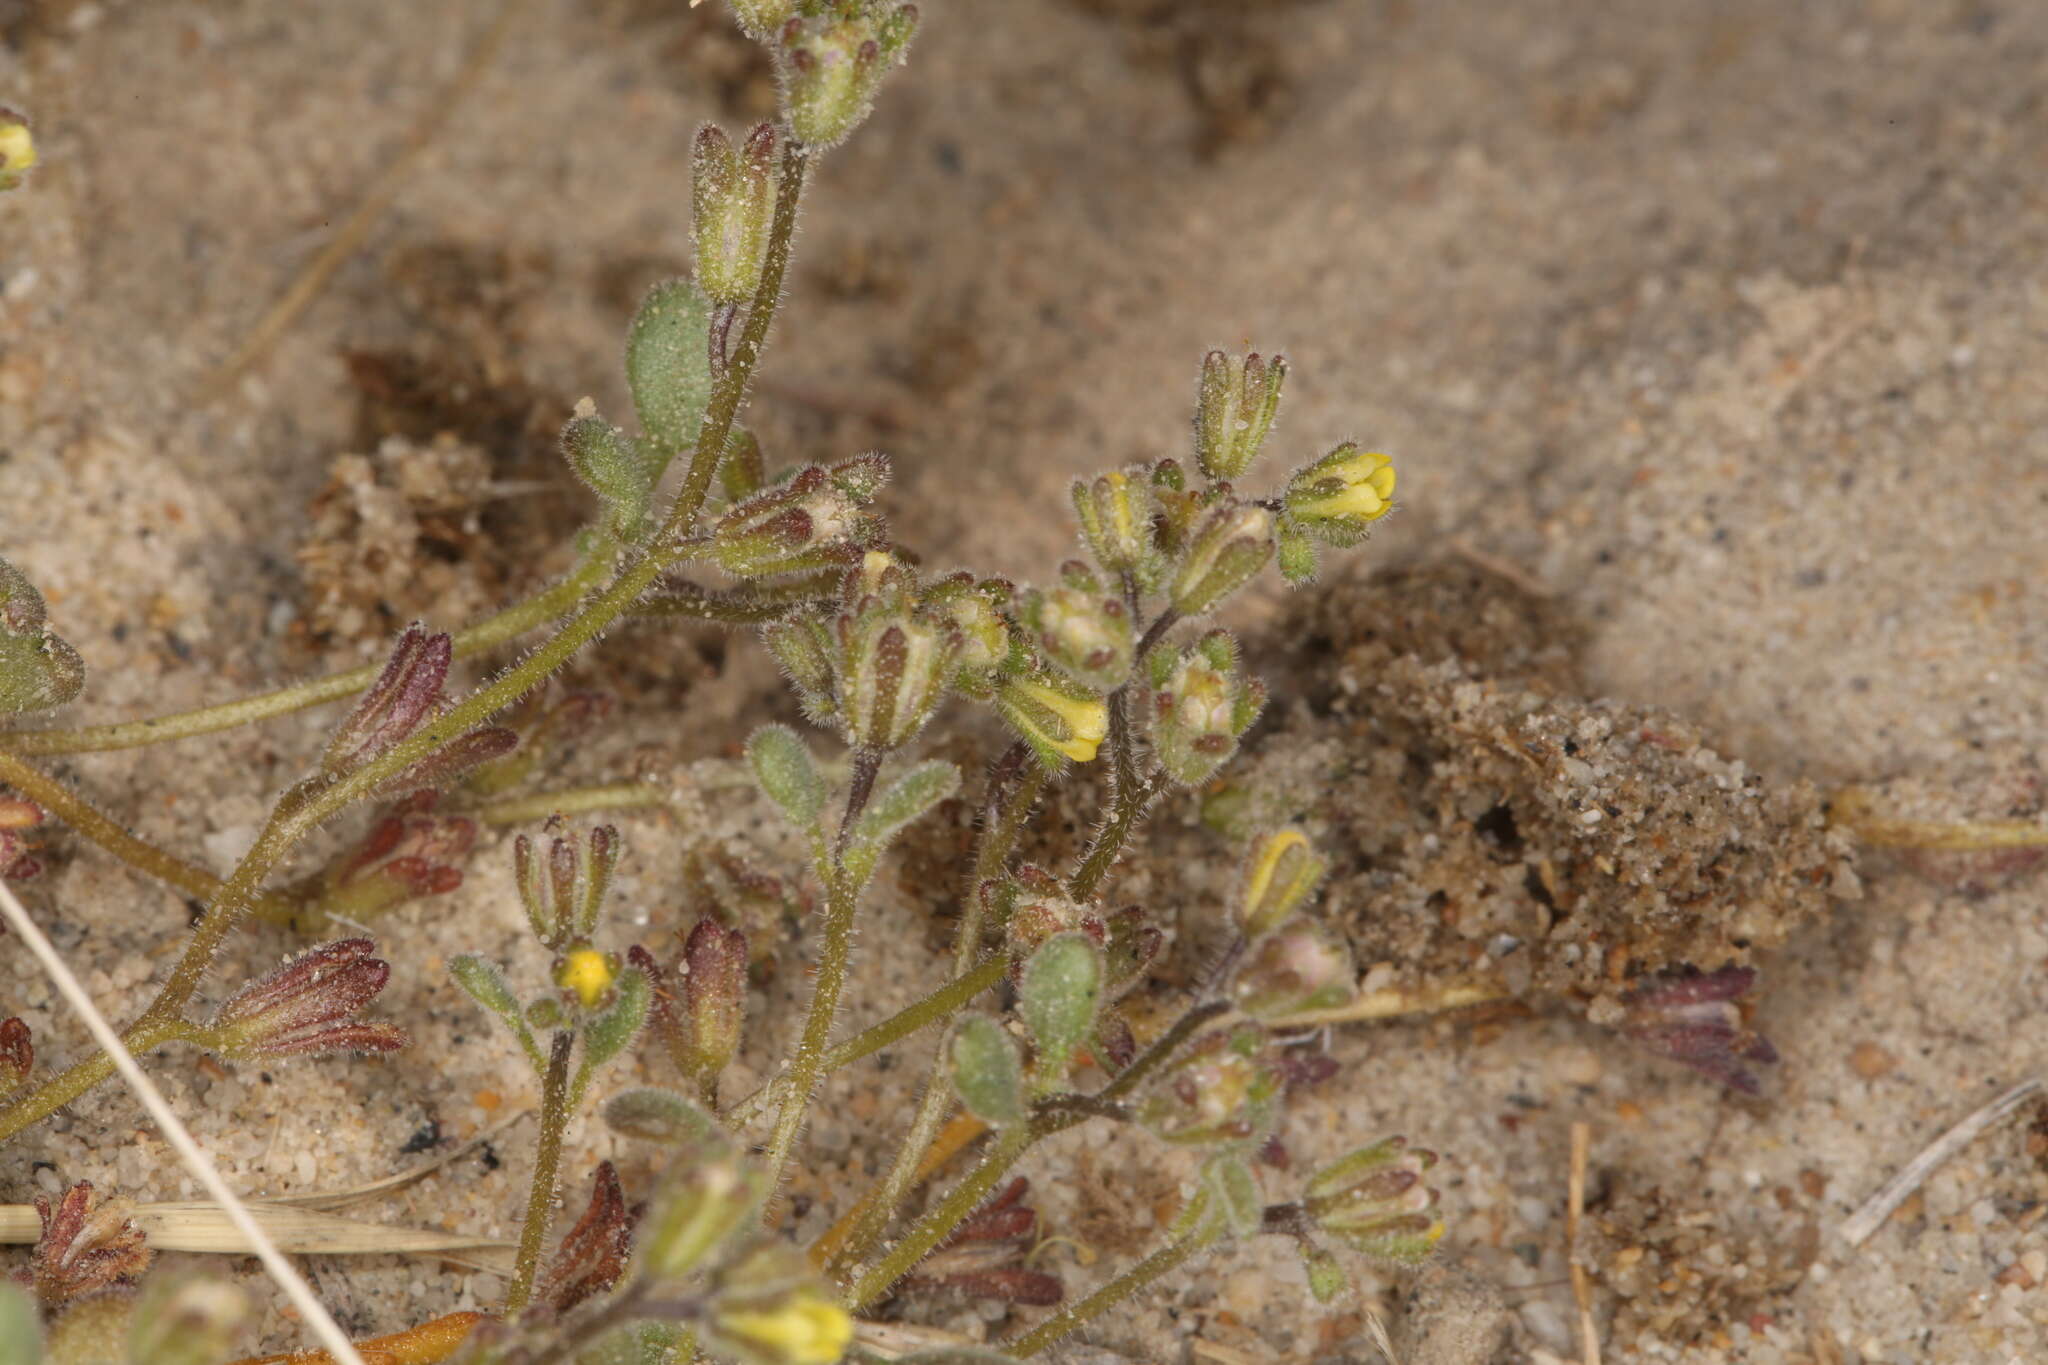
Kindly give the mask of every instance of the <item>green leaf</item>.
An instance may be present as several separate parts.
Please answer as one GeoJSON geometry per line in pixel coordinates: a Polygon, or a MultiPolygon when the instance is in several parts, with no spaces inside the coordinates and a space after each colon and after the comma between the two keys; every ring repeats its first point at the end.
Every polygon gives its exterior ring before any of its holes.
{"type": "Polygon", "coordinates": [[[1065,1077],[1075,1051],[1092,1033],[1103,984],[1104,972],[1102,952],[1084,933],[1069,931],[1051,937],[1024,965],[1018,1005],[1037,1053],[1035,1068],[1039,1088],[1049,1089],[1065,1077]]]}
{"type": "Polygon", "coordinates": [[[956,792],[959,785],[959,768],[949,761],[936,759],[918,763],[874,797],[856,822],[847,849],[847,865],[856,868],[857,879],[864,879],[874,862],[903,829],[956,792]]]}
{"type": "Polygon", "coordinates": [[[747,755],[760,788],[773,800],[797,829],[807,832],[816,829],[825,798],[825,788],[806,745],[793,729],[782,725],[767,725],[756,730],[748,740],[747,755]]]}
{"type": "Polygon", "coordinates": [[[1205,1163],[1202,1179],[1212,1195],[1230,1233],[1241,1238],[1253,1236],[1261,1230],[1264,1217],[1264,1201],[1254,1175],[1241,1157],[1234,1155],[1220,1155],[1205,1163]]]}
{"type": "Polygon", "coordinates": [[[642,451],[628,435],[593,413],[581,410],[564,428],[562,439],[565,458],[578,478],[603,500],[615,530],[622,536],[629,536],[648,514],[653,492],[642,451]]]}
{"type": "Polygon", "coordinates": [[[83,663],[73,647],[47,628],[44,600],[32,583],[14,566],[0,558],[0,713],[21,713],[51,708],[70,702],[82,689],[85,675],[83,663]]]}
{"type": "Polygon", "coordinates": [[[628,968],[618,976],[613,1003],[588,1022],[584,1030],[586,1067],[593,1070],[608,1062],[626,1048],[637,1035],[647,1019],[651,1000],[651,985],[645,972],[637,968],[628,968]]]}
{"type": "Polygon", "coordinates": [[[622,1092],[607,1102],[602,1111],[603,1120],[614,1130],[629,1137],[670,1144],[694,1143],[710,1137],[722,1137],[725,1131],[715,1118],[701,1106],[675,1091],[657,1087],[641,1087],[622,1092]]]}
{"type": "Polygon", "coordinates": [[[1329,1303],[1348,1291],[1351,1286],[1350,1278],[1343,1265],[1334,1254],[1325,1249],[1305,1241],[1298,1243],[1311,1294],[1318,1303],[1329,1303]]]}
{"type": "Polygon", "coordinates": [[[42,1359],[42,1344],[36,1309],[27,1294],[6,1279],[0,1279],[0,1360],[10,1365],[37,1365],[42,1359]]]}
{"type": "Polygon", "coordinates": [[[537,1068],[544,1067],[545,1063],[526,1021],[521,1007],[497,964],[477,955],[463,954],[450,961],[447,970],[452,979],[479,1004],[499,1017],[513,1033],[537,1068]]]}
{"type": "Polygon", "coordinates": [[[649,485],[657,483],[675,455],[694,446],[712,388],[709,352],[711,303],[691,280],[674,279],[655,286],[644,300],[630,328],[626,356],[627,379],[646,440],[645,450],[649,485]]]}
{"type": "Polygon", "coordinates": [[[970,1114],[995,1128],[1014,1126],[1022,1121],[1026,1114],[1022,1060],[1017,1043],[997,1021],[981,1013],[970,1013],[961,1017],[949,1046],[953,1086],[970,1114]]]}

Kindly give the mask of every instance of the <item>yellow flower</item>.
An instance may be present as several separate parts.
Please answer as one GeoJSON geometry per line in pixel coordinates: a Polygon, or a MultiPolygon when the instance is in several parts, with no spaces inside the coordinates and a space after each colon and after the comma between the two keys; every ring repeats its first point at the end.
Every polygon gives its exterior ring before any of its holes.
{"type": "MultiPolygon", "coordinates": [[[[1105,702],[1097,697],[1077,698],[1050,686],[1026,679],[1012,679],[1008,685],[1009,689],[1056,719],[1066,734],[1056,736],[1048,726],[1028,725],[1031,736],[1051,749],[1077,762],[1092,762],[1108,729],[1108,710],[1105,702]]],[[[1016,710],[1011,710],[1012,718],[1023,723],[1016,710]]]]}
{"type": "Polygon", "coordinates": [[[24,120],[12,111],[0,105],[0,190],[15,188],[20,182],[23,174],[36,164],[38,157],[31,131],[24,120]]]}
{"type": "Polygon", "coordinates": [[[1367,522],[1383,516],[1391,509],[1397,474],[1390,458],[1382,453],[1340,449],[1335,459],[1327,459],[1312,467],[1313,482],[1308,495],[1290,501],[1290,509],[1299,517],[1367,522]]]}
{"type": "Polygon", "coordinates": [[[736,1345],[755,1353],[755,1358],[778,1365],[831,1365],[841,1359],[853,1340],[853,1319],[843,1307],[808,1288],[799,1290],[780,1305],[767,1309],[725,1311],[716,1316],[717,1331],[736,1345]]]}
{"type": "Polygon", "coordinates": [[[614,983],[615,971],[607,955],[591,948],[581,948],[567,954],[556,971],[555,985],[575,993],[585,1008],[594,1008],[614,983]]]}

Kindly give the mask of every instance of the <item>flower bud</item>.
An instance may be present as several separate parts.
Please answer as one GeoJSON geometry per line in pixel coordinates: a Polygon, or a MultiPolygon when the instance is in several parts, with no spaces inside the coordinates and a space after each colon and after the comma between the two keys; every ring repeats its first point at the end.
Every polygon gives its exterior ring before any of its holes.
{"type": "Polygon", "coordinates": [[[1128,573],[1141,589],[1155,588],[1165,566],[1154,539],[1154,518],[1156,501],[1143,469],[1135,468],[1106,472],[1090,480],[1075,480],[1071,492],[1082,534],[1101,567],[1114,578],[1128,573]]]}
{"type": "Polygon", "coordinates": [[[1164,1073],[1154,1093],[1139,1108],[1139,1121],[1164,1141],[1186,1145],[1249,1143],[1262,1138],[1272,1125],[1282,1082],[1268,1060],[1265,1033],[1252,1025],[1208,1033],[1164,1073]]]}
{"type": "Polygon", "coordinates": [[[1370,523],[1386,515],[1392,509],[1396,472],[1388,455],[1364,451],[1348,442],[1294,474],[1283,498],[1290,523],[1306,533],[1333,545],[1349,546],[1363,539],[1370,523]]]}
{"type": "Polygon", "coordinates": [[[835,710],[850,745],[891,750],[917,735],[938,706],[962,643],[961,633],[944,614],[916,602],[914,581],[908,569],[886,554],[870,551],[848,585],[864,593],[833,622],[832,692],[835,710]]]}
{"type": "MultiPolygon", "coordinates": [[[[558,952],[570,944],[591,938],[621,850],[618,832],[608,825],[590,829],[584,841],[572,836],[551,838],[544,853],[524,833],[515,839],[513,854],[515,881],[534,936],[547,949],[558,952]]],[[[550,828],[560,828],[559,822],[550,820],[550,828]]]]}
{"type": "Polygon", "coordinates": [[[587,1011],[599,1008],[620,976],[617,955],[605,953],[591,947],[584,946],[573,949],[559,958],[554,965],[552,978],[557,988],[587,1011]]]}
{"type": "Polygon", "coordinates": [[[26,118],[12,109],[0,105],[0,193],[18,188],[23,182],[28,171],[36,164],[38,157],[31,131],[26,118]]]}
{"type": "MultiPolygon", "coordinates": [[[[1202,491],[1188,489],[1184,470],[1179,461],[1164,457],[1151,467],[1148,474],[1149,487],[1157,510],[1153,519],[1153,540],[1163,557],[1177,559],[1185,547],[1191,530],[1207,503],[1202,491]]],[[[1161,571],[1162,578],[1171,565],[1164,565],[1161,571]]]]}
{"type": "Polygon", "coordinates": [[[1760,1094],[1760,1081],[1746,1064],[1774,1064],[1779,1058],[1774,1046],[1751,1027],[1743,998],[1754,987],[1758,973],[1750,967],[1728,967],[1709,973],[1686,970],[1652,978],[1636,988],[1627,999],[1622,1031],[1639,1045],[1656,1054],[1684,1064],[1743,1094],[1760,1094]]]}
{"type": "Polygon", "coordinates": [[[1128,679],[1133,661],[1134,637],[1130,612],[1123,601],[1105,589],[1097,576],[1077,559],[1061,566],[1061,585],[1047,593],[1033,588],[1024,594],[1019,613],[1020,623],[1030,632],[1044,659],[1055,669],[1085,688],[1106,693],[1128,679]]]}
{"type": "Polygon", "coordinates": [[[391,808],[362,839],[296,888],[292,896],[302,907],[292,917],[293,926],[314,933],[331,918],[360,921],[418,899],[453,891],[463,884],[461,866],[476,839],[477,825],[469,818],[432,815],[440,793],[428,789],[414,794],[391,808]]]}
{"type": "Polygon", "coordinates": [[[25,1083],[33,1069],[34,1050],[31,1032],[26,1023],[18,1017],[9,1017],[0,1021],[0,1098],[25,1083]]]}
{"type": "Polygon", "coordinates": [[[830,466],[809,465],[784,482],[751,497],[728,509],[711,528],[711,555],[721,568],[740,578],[791,573],[851,563],[880,542],[884,528],[880,518],[864,511],[886,476],[887,464],[883,456],[862,456],[830,466]]]}
{"type": "Polygon", "coordinates": [[[923,604],[949,619],[961,635],[950,685],[973,696],[987,697],[999,674],[1016,666],[1020,655],[1007,618],[1015,594],[1013,585],[999,577],[975,581],[970,573],[960,572],[941,580],[923,593],[923,604]]]}
{"type": "Polygon", "coordinates": [[[666,1187],[636,1236],[644,1272],[654,1278],[682,1277],[696,1270],[721,1249],[728,1239],[750,1225],[765,1187],[760,1173],[742,1162],[736,1153],[720,1149],[692,1160],[671,1162],[666,1187]]]}
{"type": "MultiPolygon", "coordinates": [[[[711,1315],[708,1334],[714,1351],[735,1357],[745,1365],[832,1365],[843,1358],[854,1337],[853,1318],[827,1287],[778,1263],[770,1269],[770,1254],[757,1255],[728,1278],[762,1283],[760,1290],[736,1286],[734,1291],[720,1295],[711,1315]]],[[[771,1260],[779,1263],[785,1259],[784,1249],[776,1248],[771,1260]]]]}
{"type": "Polygon", "coordinates": [[[752,299],[760,280],[775,203],[774,167],[780,134],[773,123],[760,123],[750,132],[743,147],[736,150],[726,133],[715,124],[706,124],[697,132],[692,157],[692,193],[697,283],[716,304],[738,304],[752,299]]]}
{"type": "MultiPolygon", "coordinates": [[[[75,650],[47,627],[45,601],[27,577],[5,560],[0,558],[0,714],[44,710],[71,701],[83,687],[84,665],[75,650]]],[[[0,158],[5,156],[5,145],[0,145],[0,158]]],[[[0,174],[4,174],[5,161],[0,161],[0,174]]]]}
{"type": "Polygon", "coordinates": [[[423,623],[415,622],[402,633],[383,671],[335,731],[322,758],[322,768],[329,776],[341,777],[369,763],[406,739],[436,711],[452,659],[452,637],[446,633],[429,633],[423,623]]]}
{"type": "Polygon", "coordinates": [[[823,150],[842,142],[867,116],[876,91],[887,72],[903,60],[919,19],[916,6],[895,0],[846,0],[785,21],[777,54],[784,104],[793,133],[801,142],[823,150]]]}
{"type": "Polygon", "coordinates": [[[747,35],[758,40],[767,38],[787,22],[795,11],[796,0],[727,0],[737,22],[747,35]]]}
{"type": "Polygon", "coordinates": [[[1274,1019],[1337,1006],[1350,998],[1355,989],[1355,975],[1349,951],[1318,926],[1301,923],[1285,927],[1260,940],[1238,970],[1232,990],[1238,1007],[1255,1019],[1274,1019]]]}
{"type": "Polygon", "coordinates": [[[1063,883],[1040,866],[1022,865],[1008,882],[989,882],[982,889],[999,913],[1015,967],[1021,969],[1022,963],[1054,936],[1069,931],[1083,932],[1099,945],[1107,943],[1107,926],[1094,907],[1067,898],[1063,883]]]}
{"type": "Polygon", "coordinates": [[[1155,754],[1169,775],[1185,786],[1199,786],[1234,754],[1238,740],[1263,709],[1266,693],[1262,684],[1241,674],[1235,641],[1225,632],[1208,633],[1176,659],[1168,650],[1155,650],[1148,655],[1147,666],[1152,679],[1151,734],[1155,754]]]}
{"type": "Polygon", "coordinates": [[[46,1196],[37,1195],[33,1201],[41,1225],[40,1235],[31,1254],[26,1281],[46,1313],[72,1301],[89,1296],[141,1274],[153,1257],[142,1233],[128,1220],[134,1205],[125,1199],[97,1201],[90,1182],[79,1182],[69,1187],[54,1205],[46,1196]]]}
{"type": "Polygon", "coordinates": [[[1302,1207],[1319,1228],[1348,1246],[1381,1262],[1413,1267],[1427,1257],[1444,1234],[1444,1224],[1432,1213],[1438,1194],[1425,1183],[1424,1175],[1438,1160],[1433,1152],[1407,1149],[1405,1138],[1396,1136],[1355,1151],[1316,1172],[1307,1187],[1302,1207]]]}
{"type": "Polygon", "coordinates": [[[1273,516],[1266,509],[1251,503],[1225,499],[1209,510],[1193,528],[1169,594],[1174,609],[1185,617],[1211,612],[1262,570],[1274,553],[1273,516]]]}
{"type": "Polygon", "coordinates": [[[1246,860],[1244,884],[1239,899],[1239,921],[1247,937],[1255,938],[1276,929],[1305,904],[1314,893],[1328,866],[1299,829],[1287,828],[1266,835],[1254,844],[1246,860]]]}
{"type": "Polygon", "coordinates": [[[1055,770],[1065,761],[1092,762],[1108,729],[1108,710],[1103,699],[1073,684],[1054,679],[1051,675],[1017,675],[1003,680],[993,702],[1001,715],[1029,743],[1042,764],[1055,770]]]}
{"type": "Polygon", "coordinates": [[[1240,357],[1213,350],[1205,356],[1199,385],[1195,424],[1196,461],[1210,480],[1238,480],[1259,456],[1276,414],[1287,369],[1285,359],[1275,354],[1269,361],[1254,353],[1240,357]]]}
{"type": "Polygon", "coordinates": [[[679,1072],[708,1090],[738,1051],[744,1017],[748,962],[747,936],[706,916],[698,921],[683,940],[682,951],[670,967],[663,971],[643,949],[631,949],[631,961],[647,970],[655,986],[655,1030],[679,1072]]]}
{"type": "Polygon", "coordinates": [[[237,1059],[262,1060],[342,1051],[383,1052],[398,1050],[408,1042],[406,1035],[391,1026],[360,1022],[354,1017],[374,999],[389,979],[389,964],[373,956],[376,944],[368,938],[355,938],[327,944],[301,955],[238,992],[217,1010],[210,1027],[212,1047],[223,1055],[237,1059]]]}

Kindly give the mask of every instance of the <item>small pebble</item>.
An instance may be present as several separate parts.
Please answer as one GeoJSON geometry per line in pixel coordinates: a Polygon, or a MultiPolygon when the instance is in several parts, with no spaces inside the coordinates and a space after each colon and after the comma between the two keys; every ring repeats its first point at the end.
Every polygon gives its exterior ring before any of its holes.
{"type": "Polygon", "coordinates": [[[1867,1080],[1873,1080],[1885,1075],[1897,1066],[1897,1058],[1884,1048],[1873,1042],[1865,1041],[1857,1045],[1850,1054],[1849,1065],[1856,1074],[1867,1080]]]}

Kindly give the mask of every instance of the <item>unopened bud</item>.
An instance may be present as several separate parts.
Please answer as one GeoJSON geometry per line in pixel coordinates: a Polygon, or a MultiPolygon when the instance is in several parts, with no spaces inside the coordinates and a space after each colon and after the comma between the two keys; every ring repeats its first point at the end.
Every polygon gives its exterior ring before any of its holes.
{"type": "Polygon", "coordinates": [[[796,0],[727,0],[739,25],[749,36],[758,40],[765,39],[777,31],[795,12],[796,0]]]}
{"type": "Polygon", "coordinates": [[[1328,866],[1301,831],[1289,827],[1266,835],[1254,844],[1246,860],[1244,884],[1239,899],[1239,922],[1248,937],[1256,938],[1279,927],[1310,899],[1328,866]]]}
{"type": "Polygon", "coordinates": [[[715,303],[735,304],[751,300],[759,284],[775,203],[774,168],[779,137],[775,124],[761,123],[750,132],[743,147],[737,149],[718,125],[706,124],[696,135],[692,162],[693,214],[698,284],[715,303]]]}
{"type": "Polygon", "coordinates": [[[412,901],[453,891],[463,884],[462,864],[476,839],[477,825],[469,818],[432,815],[440,794],[431,790],[414,793],[381,817],[363,838],[298,887],[293,898],[301,907],[291,922],[303,930],[314,931],[335,917],[354,922],[375,916],[412,901]]]}
{"type": "Polygon", "coordinates": [[[1040,866],[1024,865],[1008,883],[990,882],[983,890],[1002,911],[1008,945],[1017,968],[1055,935],[1074,930],[1085,934],[1098,944],[1107,943],[1107,927],[1095,908],[1069,899],[1061,882],[1040,866]]]}
{"type": "Polygon", "coordinates": [[[1236,643],[1227,633],[1218,631],[1207,634],[1176,658],[1165,649],[1148,653],[1147,666],[1152,681],[1151,732],[1155,753],[1170,776],[1185,786],[1200,786],[1235,752],[1239,739],[1263,708],[1266,694],[1263,685],[1241,673],[1236,643]]]}
{"type": "Polygon", "coordinates": [[[1134,635],[1130,611],[1121,599],[1108,591],[1088,567],[1076,559],[1061,566],[1061,585],[1047,592],[1034,589],[1025,592],[1018,616],[1050,666],[1084,687],[1107,693],[1128,679],[1133,661],[1134,635]]]}
{"type": "Polygon", "coordinates": [[[707,917],[699,919],[684,939],[681,953],[667,970],[658,969],[644,950],[633,949],[632,960],[649,972],[655,983],[654,1027],[673,1063],[683,1075],[708,1089],[738,1052],[744,1016],[748,961],[747,936],[707,917]]]}
{"type": "Polygon", "coordinates": [[[1275,1019],[1334,1007],[1349,999],[1355,990],[1355,976],[1349,951],[1318,926],[1304,922],[1286,926],[1260,940],[1239,969],[1232,990],[1239,1008],[1255,1019],[1275,1019]]]}
{"type": "Polygon", "coordinates": [[[375,943],[368,938],[355,938],[327,944],[301,955],[238,992],[218,1009],[210,1026],[212,1046],[224,1056],[240,1059],[271,1059],[342,1051],[393,1052],[407,1044],[407,1035],[390,1026],[363,1022],[355,1018],[381,991],[389,978],[389,964],[375,956],[375,943]]]}
{"type": "Polygon", "coordinates": [[[18,1017],[9,1017],[0,1021],[0,1098],[25,1083],[34,1068],[34,1052],[31,1031],[25,1022],[18,1017]]]}
{"type": "Polygon", "coordinates": [[[1106,472],[1090,480],[1075,480],[1071,491],[1082,534],[1101,567],[1114,577],[1129,574],[1138,587],[1147,590],[1156,587],[1165,565],[1154,540],[1155,496],[1142,468],[1106,472]]]}
{"type": "Polygon", "coordinates": [[[813,13],[785,20],[777,53],[785,107],[793,133],[802,142],[821,149],[841,143],[867,116],[875,93],[887,72],[903,60],[919,19],[916,6],[895,0],[848,0],[828,6],[811,6],[813,13]]]}
{"type": "Polygon", "coordinates": [[[995,707],[1030,745],[1044,766],[1057,769],[1064,761],[1091,762],[1108,730],[1108,709],[1103,699],[1073,684],[1054,679],[1051,675],[1021,675],[1005,679],[996,693],[995,707]]]}
{"type": "Polygon", "coordinates": [[[963,571],[941,580],[923,593],[923,604],[948,618],[959,632],[961,644],[955,658],[951,686],[971,695],[986,698],[1000,673],[1018,666],[1020,655],[1007,618],[1015,592],[1010,582],[996,577],[978,581],[963,571]]]}
{"type": "Polygon", "coordinates": [[[722,515],[711,529],[711,556],[725,571],[741,578],[775,575],[849,564],[880,541],[884,527],[880,518],[864,511],[886,475],[887,460],[879,455],[858,457],[830,466],[809,465],[786,481],[738,503],[722,515]]]}
{"type": "Polygon", "coordinates": [[[1392,511],[1396,472],[1388,455],[1363,451],[1348,442],[1296,473],[1290,481],[1284,498],[1289,523],[1310,535],[1334,545],[1349,546],[1363,539],[1370,524],[1392,511]]]}
{"type": "Polygon", "coordinates": [[[0,558],[0,713],[45,710],[71,701],[83,687],[84,665],[75,650],[47,627],[44,599],[27,577],[5,560],[0,558]]]}
{"type": "Polygon", "coordinates": [[[69,1187],[55,1203],[41,1194],[33,1200],[41,1228],[31,1256],[26,1281],[45,1313],[100,1292],[142,1274],[153,1257],[142,1232],[128,1220],[134,1205],[125,1199],[97,1200],[91,1182],[79,1182],[69,1187]]]}
{"type": "Polygon", "coordinates": [[[656,1279],[686,1276],[703,1265],[735,1234],[749,1226],[764,1189],[760,1175],[730,1151],[720,1150],[691,1161],[671,1162],[668,1183],[636,1237],[645,1273],[656,1279]]]}
{"type": "Polygon", "coordinates": [[[1433,1152],[1408,1149],[1404,1138],[1393,1137],[1355,1151],[1316,1172],[1307,1186],[1303,1208],[1320,1229],[1353,1249],[1382,1262],[1414,1267],[1427,1257],[1444,1234],[1444,1225],[1433,1213],[1438,1194],[1425,1183],[1425,1174],[1438,1160],[1433,1152]]]}
{"type": "Polygon", "coordinates": [[[1277,355],[1268,360],[1255,353],[1240,357],[1213,350],[1204,359],[1198,393],[1195,426],[1196,459],[1204,473],[1213,480],[1233,481],[1241,477],[1258,457],[1275,418],[1287,369],[1284,359],[1277,355]]]}
{"type": "Polygon", "coordinates": [[[558,952],[571,943],[591,938],[621,850],[618,832],[610,826],[596,826],[582,840],[573,835],[549,838],[544,851],[524,833],[515,839],[513,854],[515,880],[533,935],[547,949],[558,952]]]}
{"type": "Polygon", "coordinates": [[[1254,1026],[1245,1026],[1208,1034],[1165,1072],[1151,1097],[1140,1107],[1139,1120],[1162,1140],[1185,1145],[1247,1144],[1263,1137],[1272,1125],[1281,1088],[1280,1077],[1268,1060],[1265,1034],[1254,1026]]]}
{"type": "Polygon", "coordinates": [[[886,749],[899,747],[917,734],[936,710],[962,644],[961,633],[944,614],[916,602],[914,581],[908,569],[882,554],[872,552],[864,558],[858,582],[868,590],[835,620],[832,692],[838,717],[849,743],[859,747],[886,749]]]}
{"type": "Polygon", "coordinates": [[[1171,589],[1171,604],[1183,617],[1209,613],[1251,580],[1262,570],[1274,552],[1273,515],[1254,503],[1226,500],[1211,508],[1193,528],[1171,589]]]}

